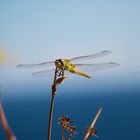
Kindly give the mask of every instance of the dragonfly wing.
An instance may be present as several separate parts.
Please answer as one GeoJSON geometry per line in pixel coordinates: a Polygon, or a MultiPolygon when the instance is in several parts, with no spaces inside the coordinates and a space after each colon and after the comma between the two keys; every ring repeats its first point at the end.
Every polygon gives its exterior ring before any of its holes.
{"type": "Polygon", "coordinates": [[[71,58],[70,61],[74,61],[85,60],[91,59],[104,56],[108,55],[112,53],[112,51],[108,51],[104,50],[106,51],[101,51],[101,52],[89,55],[76,57],[75,58],[71,58]]]}
{"type": "Polygon", "coordinates": [[[55,71],[55,69],[50,69],[48,70],[40,71],[32,73],[32,76],[35,77],[43,77],[41,78],[45,77],[49,77],[54,75],[55,71]]]}
{"type": "Polygon", "coordinates": [[[75,66],[79,69],[86,71],[96,71],[105,69],[112,68],[118,66],[119,66],[119,64],[114,62],[106,62],[108,63],[104,63],[92,64],[75,64],[75,66]]]}
{"type": "Polygon", "coordinates": [[[53,61],[49,61],[51,62],[46,62],[34,64],[24,64],[18,65],[15,67],[22,68],[39,68],[49,66],[53,66],[55,62],[53,61]]]}

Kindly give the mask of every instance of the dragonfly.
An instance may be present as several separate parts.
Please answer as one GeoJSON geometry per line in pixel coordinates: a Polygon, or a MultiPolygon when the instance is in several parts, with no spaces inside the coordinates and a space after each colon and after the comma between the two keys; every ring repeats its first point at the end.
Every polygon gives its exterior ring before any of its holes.
{"type": "Polygon", "coordinates": [[[46,70],[40,71],[39,71],[32,73],[33,76],[38,77],[46,77],[50,75],[54,72],[55,68],[57,68],[59,72],[59,76],[64,76],[64,72],[69,72],[75,74],[76,74],[89,78],[93,77],[88,73],[85,71],[96,71],[105,69],[110,68],[112,68],[118,66],[119,64],[115,62],[107,62],[94,64],[84,63],[75,63],[78,61],[90,60],[95,58],[102,57],[108,55],[112,53],[112,51],[109,51],[105,50],[94,54],[82,56],[72,58],[68,59],[57,59],[54,61],[50,61],[41,63],[33,64],[23,64],[16,66],[19,68],[37,68],[46,67],[46,70]],[[81,70],[84,69],[86,70],[81,70]],[[53,65],[53,69],[52,67],[53,65]]]}

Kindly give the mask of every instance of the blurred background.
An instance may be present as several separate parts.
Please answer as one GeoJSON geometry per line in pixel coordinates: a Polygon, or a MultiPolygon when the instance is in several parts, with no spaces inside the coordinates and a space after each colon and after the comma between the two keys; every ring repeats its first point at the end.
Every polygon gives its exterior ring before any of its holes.
{"type": "MultiPolygon", "coordinates": [[[[61,128],[58,123],[58,118],[62,113],[67,115],[75,122],[72,124],[77,125],[79,131],[84,130],[91,122],[99,107],[103,106],[103,111],[95,127],[98,131],[99,139],[117,140],[132,139],[139,139],[140,129],[140,101],[140,54],[140,7],[140,2],[137,0],[120,0],[114,1],[108,0],[104,1],[90,0],[86,1],[82,0],[72,1],[58,0],[50,1],[46,0],[14,1],[6,0],[0,2],[0,83],[2,87],[2,101],[8,121],[15,134],[19,140],[38,140],[47,139],[47,130],[49,110],[51,95],[51,85],[53,81],[53,77],[39,78],[32,77],[31,73],[41,70],[45,70],[45,68],[41,69],[17,69],[15,65],[22,64],[29,64],[54,60],[58,58],[68,58],[96,53],[105,50],[110,50],[114,52],[110,55],[97,59],[93,59],[92,63],[115,61],[121,65],[115,68],[101,71],[93,72],[93,79],[88,79],[79,76],[70,75],[63,85],[59,86],[55,101],[52,134],[52,139],[57,140],[61,139],[61,128]]],[[[0,139],[5,140],[4,132],[0,124],[0,139]]],[[[72,139],[78,140],[82,139],[79,135],[72,139]]]]}

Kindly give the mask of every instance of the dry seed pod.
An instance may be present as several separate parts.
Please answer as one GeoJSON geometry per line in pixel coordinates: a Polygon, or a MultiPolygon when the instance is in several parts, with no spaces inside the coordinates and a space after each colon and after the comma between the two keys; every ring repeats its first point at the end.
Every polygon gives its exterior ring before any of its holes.
{"type": "Polygon", "coordinates": [[[58,85],[63,83],[64,81],[67,77],[63,77],[65,76],[62,77],[57,79],[55,83],[58,85]]]}

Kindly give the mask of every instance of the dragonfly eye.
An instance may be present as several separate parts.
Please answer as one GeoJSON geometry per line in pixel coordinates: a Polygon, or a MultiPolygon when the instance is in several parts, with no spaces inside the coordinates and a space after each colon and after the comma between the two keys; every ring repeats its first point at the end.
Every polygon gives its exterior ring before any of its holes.
{"type": "Polygon", "coordinates": [[[65,65],[64,64],[62,59],[58,59],[55,61],[55,65],[60,68],[61,68],[65,65]]]}
{"type": "Polygon", "coordinates": [[[60,59],[59,62],[60,62],[63,67],[64,65],[64,63],[62,59],[60,59]]]}

